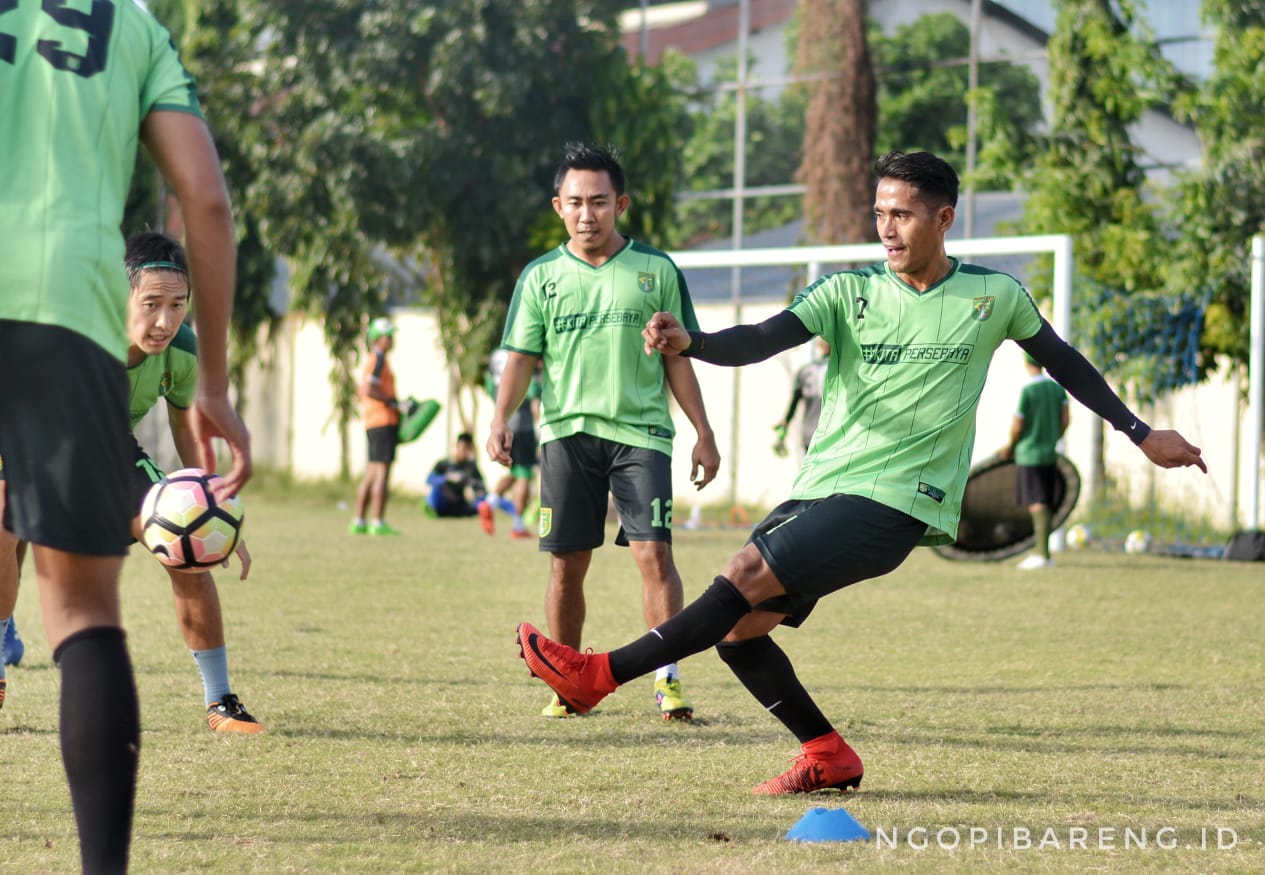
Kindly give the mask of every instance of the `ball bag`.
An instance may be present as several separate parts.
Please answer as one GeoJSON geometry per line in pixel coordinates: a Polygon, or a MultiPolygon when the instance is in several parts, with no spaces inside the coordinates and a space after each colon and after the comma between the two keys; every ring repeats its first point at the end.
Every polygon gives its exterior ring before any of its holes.
{"type": "MultiPolygon", "coordinates": [[[[932,547],[938,554],[946,559],[998,561],[1031,550],[1035,542],[1031,518],[1027,508],[1015,503],[1017,465],[993,455],[973,467],[966,484],[956,543],[932,547]]],[[[1051,530],[1057,529],[1066,521],[1075,507],[1080,491],[1080,476],[1073,463],[1060,454],[1056,461],[1055,493],[1052,511],[1051,530]]]]}
{"type": "Polygon", "coordinates": [[[405,400],[401,413],[401,417],[398,427],[398,444],[404,444],[414,441],[424,432],[434,419],[440,410],[440,404],[432,399],[420,403],[416,398],[410,397],[405,400]]]}

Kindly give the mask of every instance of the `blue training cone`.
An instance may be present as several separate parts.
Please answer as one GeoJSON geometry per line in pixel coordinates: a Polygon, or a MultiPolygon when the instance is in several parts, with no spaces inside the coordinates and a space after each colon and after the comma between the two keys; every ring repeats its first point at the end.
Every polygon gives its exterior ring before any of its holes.
{"type": "Polygon", "coordinates": [[[820,807],[811,809],[796,823],[786,835],[787,840],[804,842],[853,841],[866,841],[871,839],[871,833],[867,830],[844,809],[829,809],[820,807]]]}

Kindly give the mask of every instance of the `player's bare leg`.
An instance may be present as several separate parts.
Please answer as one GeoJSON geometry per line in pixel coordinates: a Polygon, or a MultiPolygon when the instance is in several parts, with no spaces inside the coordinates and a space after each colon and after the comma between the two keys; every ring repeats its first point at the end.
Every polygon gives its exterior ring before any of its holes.
{"type": "Polygon", "coordinates": [[[586,604],[583,586],[592,558],[592,551],[576,551],[551,554],[551,569],[546,594],[546,618],[552,638],[579,650],[586,613],[586,604]]]}
{"type": "MultiPolygon", "coordinates": [[[[551,554],[550,578],[547,586],[545,611],[550,634],[578,649],[580,645],[586,613],[586,603],[583,586],[592,558],[592,550],[551,554]]],[[[564,718],[574,715],[556,696],[541,711],[542,716],[552,718],[564,718]]]]}
{"type": "MultiPolygon", "coordinates": [[[[643,614],[648,628],[653,629],[681,611],[684,605],[682,580],[675,566],[670,543],[659,541],[630,541],[629,546],[642,576],[643,614]]],[[[662,666],[657,670],[654,686],[656,701],[663,719],[692,719],[694,708],[683,692],[676,663],[662,666]]]]}

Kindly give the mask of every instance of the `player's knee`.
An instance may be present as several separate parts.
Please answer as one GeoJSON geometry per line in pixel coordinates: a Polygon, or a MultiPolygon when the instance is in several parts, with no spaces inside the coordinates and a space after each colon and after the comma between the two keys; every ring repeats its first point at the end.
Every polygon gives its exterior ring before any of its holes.
{"type": "Polygon", "coordinates": [[[215,592],[215,584],[211,573],[207,571],[190,572],[173,569],[168,569],[169,576],[174,594],[182,598],[204,598],[215,592]]]}

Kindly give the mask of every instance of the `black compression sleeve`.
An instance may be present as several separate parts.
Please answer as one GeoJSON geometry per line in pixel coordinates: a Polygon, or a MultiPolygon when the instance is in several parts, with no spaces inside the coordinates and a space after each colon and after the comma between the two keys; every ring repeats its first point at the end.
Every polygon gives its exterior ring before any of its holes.
{"type": "Polygon", "coordinates": [[[1108,384],[1096,368],[1080,353],[1060,338],[1049,324],[1043,320],[1040,330],[1032,337],[1017,341],[1020,347],[1047,370],[1052,378],[1089,409],[1126,435],[1136,444],[1140,444],[1150,432],[1150,427],[1134,415],[1108,384]]]}
{"type": "Polygon", "coordinates": [[[738,366],[762,361],[782,351],[800,345],[814,336],[790,310],[784,310],[761,323],[740,325],[712,333],[691,332],[692,344],[682,355],[718,365],[738,366]]]}

